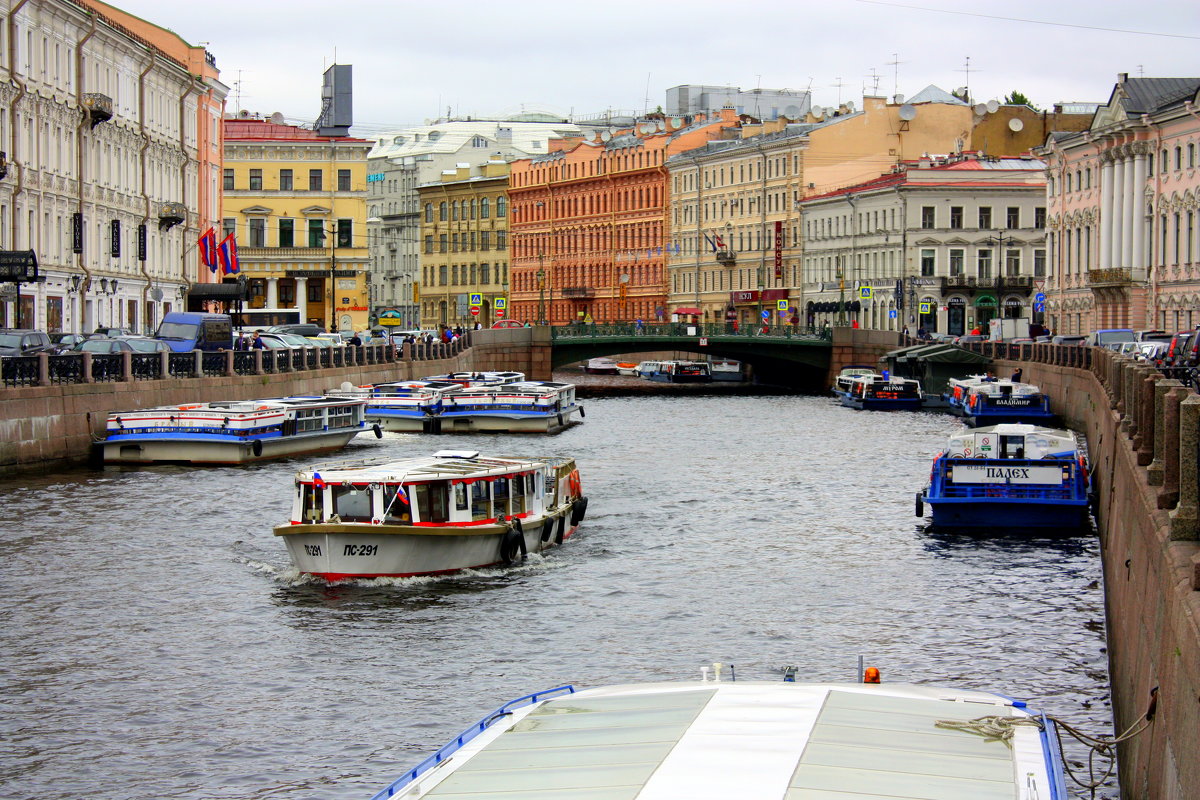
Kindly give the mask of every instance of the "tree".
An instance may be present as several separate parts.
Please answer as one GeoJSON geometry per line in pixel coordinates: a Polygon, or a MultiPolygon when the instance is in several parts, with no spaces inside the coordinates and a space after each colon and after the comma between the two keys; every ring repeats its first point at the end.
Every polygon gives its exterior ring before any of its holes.
{"type": "Polygon", "coordinates": [[[1013,92],[1005,96],[1004,103],[1012,105],[1026,105],[1036,111],[1039,110],[1023,93],[1015,89],[1013,92]]]}

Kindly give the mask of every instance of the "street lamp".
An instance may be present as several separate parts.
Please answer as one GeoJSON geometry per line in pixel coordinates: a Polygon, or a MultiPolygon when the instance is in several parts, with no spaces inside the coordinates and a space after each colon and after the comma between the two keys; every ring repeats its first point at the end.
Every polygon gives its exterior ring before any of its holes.
{"type": "MultiPolygon", "coordinates": [[[[538,285],[539,294],[538,311],[538,325],[547,325],[545,317],[545,300],[544,296],[545,282],[545,270],[540,266],[536,274],[538,285]]],[[[542,255],[539,252],[539,264],[541,264],[542,255]]]]}

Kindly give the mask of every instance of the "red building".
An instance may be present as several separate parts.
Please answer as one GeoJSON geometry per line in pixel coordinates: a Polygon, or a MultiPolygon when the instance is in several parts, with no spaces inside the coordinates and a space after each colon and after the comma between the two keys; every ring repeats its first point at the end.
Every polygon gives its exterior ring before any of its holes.
{"type": "Polygon", "coordinates": [[[666,162],[673,155],[699,147],[738,124],[736,113],[730,109],[716,115],[643,120],[631,128],[554,142],[550,153],[513,162],[509,183],[510,223],[511,318],[559,325],[574,322],[658,321],[666,315],[665,251],[671,238],[668,228],[669,189],[666,162]]]}

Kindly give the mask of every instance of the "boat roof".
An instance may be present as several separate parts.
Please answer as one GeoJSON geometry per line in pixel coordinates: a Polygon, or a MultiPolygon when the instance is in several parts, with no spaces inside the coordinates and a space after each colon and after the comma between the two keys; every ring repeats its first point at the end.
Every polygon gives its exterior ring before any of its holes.
{"type": "Polygon", "coordinates": [[[1022,435],[1037,434],[1069,438],[1075,438],[1075,434],[1072,430],[1046,427],[1027,423],[1005,423],[996,425],[971,428],[961,433],[965,434],[994,433],[1000,435],[1022,435]]]}
{"type": "Polygon", "coordinates": [[[113,412],[124,414],[143,412],[184,411],[191,413],[202,413],[239,414],[266,411],[275,411],[299,408],[353,405],[366,405],[366,399],[330,396],[290,396],[286,397],[259,399],[219,401],[160,406],[124,412],[113,412]]]}
{"type": "Polygon", "coordinates": [[[982,716],[1029,717],[1023,703],[986,692],[904,684],[817,684],[737,681],[622,685],[560,695],[493,716],[494,722],[434,768],[418,776],[406,792],[396,791],[405,778],[377,795],[446,800],[554,798],[558,800],[799,800],[880,800],[921,797],[1012,799],[1020,789],[1043,798],[1062,797],[1059,775],[1050,772],[1039,726],[1016,725],[1011,744],[939,723],[965,723],[982,716]]]}
{"type": "Polygon", "coordinates": [[[574,384],[562,382],[542,381],[521,381],[506,384],[463,387],[454,395],[458,396],[516,394],[547,395],[560,393],[568,389],[574,389],[574,384]]]}
{"type": "Polygon", "coordinates": [[[316,475],[326,483],[350,482],[357,483],[380,481],[390,482],[459,479],[475,479],[535,470],[547,466],[558,466],[572,461],[564,457],[537,457],[481,456],[477,451],[445,450],[430,455],[398,460],[393,459],[363,460],[348,462],[336,462],[304,469],[296,473],[296,483],[311,483],[316,475]]]}

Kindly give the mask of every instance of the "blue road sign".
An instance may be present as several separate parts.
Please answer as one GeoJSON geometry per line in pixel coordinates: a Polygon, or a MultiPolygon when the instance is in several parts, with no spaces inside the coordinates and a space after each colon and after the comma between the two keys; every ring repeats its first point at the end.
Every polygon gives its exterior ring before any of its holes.
{"type": "Polygon", "coordinates": [[[1045,303],[1046,297],[1044,293],[1038,292],[1040,293],[1035,294],[1034,299],[1035,303],[1045,303]]]}
{"type": "Polygon", "coordinates": [[[1034,311],[1042,314],[1045,310],[1045,302],[1034,303],[1034,311]]]}
{"type": "Polygon", "coordinates": [[[897,317],[897,310],[895,309],[890,309],[889,312],[889,318],[894,319],[898,318],[897,317]]]}
{"type": "Polygon", "coordinates": [[[762,314],[762,318],[765,322],[765,320],[769,320],[771,311],[763,309],[762,314]]]}

